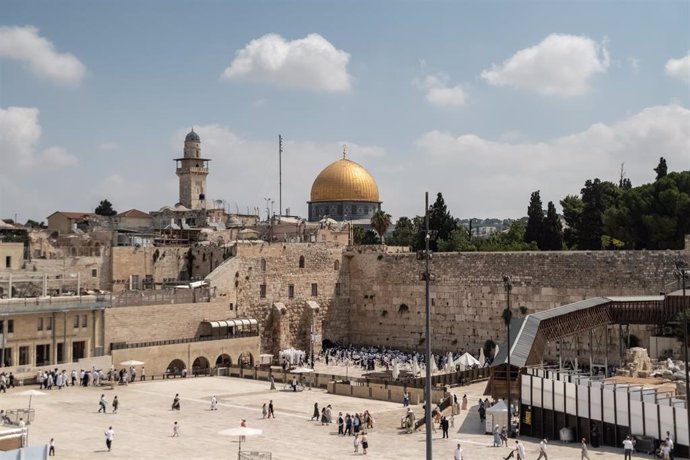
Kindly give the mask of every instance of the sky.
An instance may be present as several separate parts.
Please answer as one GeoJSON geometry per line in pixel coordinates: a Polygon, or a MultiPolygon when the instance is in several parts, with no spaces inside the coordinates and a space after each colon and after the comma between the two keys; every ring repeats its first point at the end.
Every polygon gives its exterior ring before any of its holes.
{"type": "Polygon", "coordinates": [[[4,0],[0,28],[0,218],[45,220],[54,211],[92,211],[102,199],[109,199],[119,212],[134,208],[150,212],[179,201],[174,159],[182,156],[184,135],[192,128],[201,135],[202,156],[211,159],[206,198],[221,201],[232,212],[265,212],[271,201],[278,213],[278,134],[284,138],[282,205],[294,215],[306,216],[311,184],[321,170],[341,157],[346,143],[349,158],[367,168],[378,183],[382,208],[395,218],[424,214],[424,193],[442,193],[450,212],[458,218],[514,218],[526,215],[530,194],[538,189],[544,204],[579,192],[587,178],[618,181],[622,169],[635,186],[653,181],[660,156],[665,157],[670,170],[690,170],[690,1],[517,2],[477,1],[279,1],[20,1],[4,0]]]}

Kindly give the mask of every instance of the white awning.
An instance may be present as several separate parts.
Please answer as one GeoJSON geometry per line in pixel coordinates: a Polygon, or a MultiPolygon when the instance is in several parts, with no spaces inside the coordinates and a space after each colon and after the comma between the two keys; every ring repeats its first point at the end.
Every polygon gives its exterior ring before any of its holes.
{"type": "Polygon", "coordinates": [[[319,309],[320,311],[320,306],[317,302],[313,301],[306,301],[307,304],[310,309],[318,311],[319,309]]]}
{"type": "Polygon", "coordinates": [[[221,328],[243,326],[241,327],[247,326],[258,325],[258,320],[251,318],[246,319],[223,320],[213,321],[203,321],[210,325],[213,329],[217,328],[221,328]]]}

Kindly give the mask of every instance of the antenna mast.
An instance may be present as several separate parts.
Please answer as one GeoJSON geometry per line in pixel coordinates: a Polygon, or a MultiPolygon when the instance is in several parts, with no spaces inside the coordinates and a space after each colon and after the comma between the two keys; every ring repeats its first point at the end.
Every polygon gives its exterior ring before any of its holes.
{"type": "Polygon", "coordinates": [[[282,160],[282,137],[279,133],[279,219],[282,215],[282,160]]]}

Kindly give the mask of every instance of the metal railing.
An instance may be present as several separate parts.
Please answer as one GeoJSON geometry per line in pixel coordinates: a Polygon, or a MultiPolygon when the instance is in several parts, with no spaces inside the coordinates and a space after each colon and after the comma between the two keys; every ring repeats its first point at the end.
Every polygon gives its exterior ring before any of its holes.
{"type": "Polygon", "coordinates": [[[255,337],[259,336],[258,330],[253,331],[241,331],[231,334],[220,336],[197,337],[189,338],[184,338],[152,341],[132,343],[120,342],[111,343],[111,351],[116,350],[150,347],[199,342],[232,339],[236,338],[255,337]]]}

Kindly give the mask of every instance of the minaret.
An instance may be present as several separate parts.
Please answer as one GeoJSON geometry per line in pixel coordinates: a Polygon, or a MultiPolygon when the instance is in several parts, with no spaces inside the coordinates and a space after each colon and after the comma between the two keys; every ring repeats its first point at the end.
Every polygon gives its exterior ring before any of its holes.
{"type": "Polygon", "coordinates": [[[184,157],[173,160],[176,162],[176,173],[179,178],[179,203],[188,208],[193,209],[203,209],[206,205],[206,178],[208,174],[208,163],[210,159],[201,158],[200,137],[192,128],[192,131],[186,135],[184,143],[184,157]]]}

